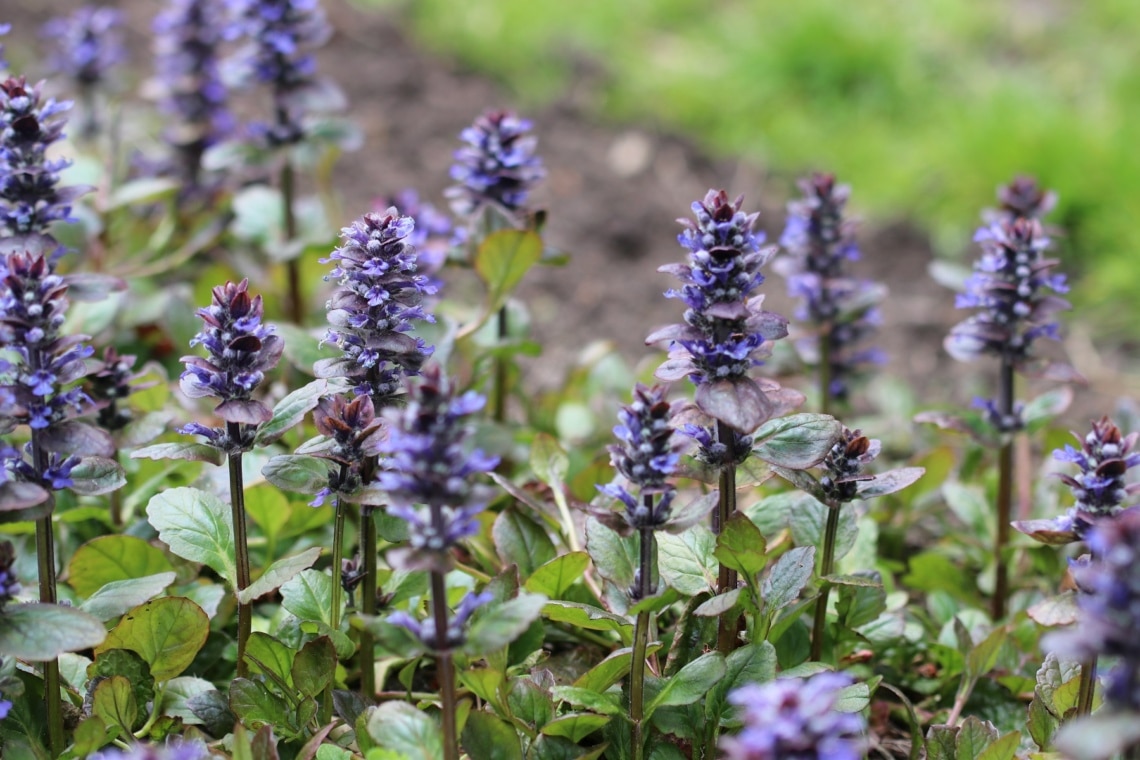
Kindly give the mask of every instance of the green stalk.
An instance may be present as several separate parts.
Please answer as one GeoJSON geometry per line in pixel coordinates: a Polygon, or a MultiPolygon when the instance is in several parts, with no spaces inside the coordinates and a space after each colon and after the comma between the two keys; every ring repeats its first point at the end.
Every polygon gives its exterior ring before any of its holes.
{"type": "MultiPolygon", "coordinates": [[[[453,659],[447,637],[448,611],[445,571],[432,569],[431,574],[431,599],[433,618],[436,634],[436,646],[437,676],[440,688],[444,760],[459,760],[460,755],[458,742],[457,713],[456,677],[453,659]]],[[[443,511],[440,505],[434,504],[430,506],[433,526],[439,536],[445,532],[443,511]]]]}
{"type": "MultiPolygon", "coordinates": [[[[364,615],[374,616],[377,611],[377,547],[375,526],[371,507],[362,504],[360,518],[361,550],[364,566],[364,574],[361,585],[361,610],[364,615]]],[[[375,639],[371,633],[362,630],[360,634],[360,645],[359,658],[361,685],[361,694],[370,705],[373,701],[376,690],[375,669],[375,639]]]]}
{"type": "MultiPolygon", "coordinates": [[[[294,210],[295,182],[295,169],[287,157],[280,175],[285,244],[290,244],[297,238],[297,225],[294,210]]],[[[301,283],[300,264],[298,258],[290,258],[287,262],[289,313],[290,320],[297,325],[303,325],[305,315],[301,283]]]]}
{"type": "MultiPolygon", "coordinates": [[[[719,497],[718,506],[713,519],[713,533],[719,536],[729,519],[736,510],[735,436],[733,431],[725,422],[717,421],[717,441],[726,447],[726,463],[720,471],[719,482],[719,497]]],[[[735,649],[737,640],[736,619],[728,615],[721,615],[718,622],[717,650],[727,655],[735,649]]],[[[737,572],[720,563],[718,573],[718,594],[728,593],[737,586],[737,572]]]]}
{"type": "MultiPolygon", "coordinates": [[[[1009,592],[1009,570],[1005,557],[1006,548],[1009,543],[1013,487],[1013,446],[1012,435],[1008,435],[999,452],[999,477],[997,499],[997,527],[994,546],[995,576],[994,594],[991,603],[991,617],[996,624],[1005,617],[1007,597],[1009,592]]],[[[1014,364],[1006,357],[1002,357],[998,404],[1000,413],[1006,420],[1014,414],[1014,364]]]]}
{"type": "MultiPolygon", "coordinates": [[[[631,739],[632,760],[643,760],[647,735],[644,731],[644,687],[646,664],[646,654],[650,624],[650,611],[644,610],[639,612],[635,622],[634,641],[630,677],[630,716],[632,724],[631,739]]],[[[655,537],[651,528],[640,528],[639,533],[640,554],[638,598],[641,602],[653,594],[652,574],[653,558],[656,550],[655,537]]],[[[643,498],[645,505],[652,513],[653,505],[653,494],[645,494],[643,498]]]]}
{"type": "MultiPolygon", "coordinates": [[[[235,541],[237,573],[235,596],[250,585],[251,577],[244,498],[244,486],[242,468],[242,451],[236,451],[228,455],[229,479],[232,517],[235,541]]],[[[242,603],[238,601],[238,650],[237,673],[238,677],[248,677],[248,666],[245,660],[245,653],[252,626],[252,603],[242,603]]],[[[240,423],[227,422],[227,432],[232,442],[236,443],[241,440],[242,429],[240,423]]]]}
{"type": "Polygon", "coordinates": [[[1081,662],[1081,673],[1079,685],[1078,701],[1076,707],[1076,717],[1091,715],[1095,689],[1098,657],[1094,656],[1081,662]]]}
{"type": "MultiPolygon", "coordinates": [[[[341,609],[343,598],[343,587],[341,581],[341,570],[343,555],[343,542],[345,523],[345,505],[339,493],[335,497],[335,508],[332,565],[332,589],[330,615],[330,626],[333,631],[339,630],[341,619],[341,609]]],[[[330,683],[325,691],[322,703],[322,725],[326,725],[331,718],[333,706],[332,699],[332,694],[335,684],[330,683]]],[[[341,464],[340,482],[344,482],[347,465],[341,464]]]]}
{"type": "MultiPolygon", "coordinates": [[[[834,553],[838,529],[841,505],[837,503],[827,502],[828,512],[824,535],[823,554],[821,566],[821,576],[827,576],[833,573],[834,559],[834,553]]],[[[830,589],[830,585],[825,582],[820,592],[815,611],[810,653],[810,659],[814,661],[820,661],[822,656],[823,642],[825,636],[827,607],[830,589]]]]}
{"type": "MultiPolygon", "coordinates": [[[[507,361],[503,356],[497,356],[494,361],[493,396],[493,419],[500,424],[506,420],[507,390],[507,376],[508,370],[507,361]]],[[[508,337],[509,329],[507,308],[505,304],[499,310],[497,317],[498,336],[501,342],[508,337]]]]}

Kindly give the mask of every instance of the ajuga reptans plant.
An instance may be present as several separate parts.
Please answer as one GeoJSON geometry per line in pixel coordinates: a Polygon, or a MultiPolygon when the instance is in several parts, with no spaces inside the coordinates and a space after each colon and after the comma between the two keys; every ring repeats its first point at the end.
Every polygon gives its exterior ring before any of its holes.
{"type": "Polygon", "coordinates": [[[48,61],[51,72],[69,78],[79,93],[83,108],[80,134],[87,139],[94,138],[100,131],[96,102],[97,91],[107,88],[109,73],[126,59],[126,49],[122,37],[123,13],[113,8],[107,7],[81,6],[69,15],[51,19],[43,28],[43,36],[49,47],[48,61]]]}

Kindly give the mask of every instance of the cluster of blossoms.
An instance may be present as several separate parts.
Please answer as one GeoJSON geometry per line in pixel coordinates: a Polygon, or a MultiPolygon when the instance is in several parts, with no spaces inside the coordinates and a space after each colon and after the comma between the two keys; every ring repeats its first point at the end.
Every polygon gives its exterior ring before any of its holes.
{"type": "Polygon", "coordinates": [[[168,740],[168,744],[161,746],[145,746],[138,743],[127,750],[112,748],[89,755],[87,760],[205,760],[212,756],[206,744],[198,740],[176,739],[168,740]]]}
{"type": "Polygon", "coordinates": [[[673,409],[666,397],[667,389],[659,384],[649,388],[639,383],[634,390],[633,403],[619,410],[619,424],[612,429],[620,443],[608,446],[612,466],[627,482],[617,481],[597,488],[601,492],[621,502],[626,509],[606,522],[625,534],[632,530],[658,530],[664,527],[669,519],[676,488],[666,481],[676,471],[684,445],[671,424],[673,409]],[[636,486],[637,496],[630,492],[627,486],[636,486]]]}
{"type": "Polygon", "coordinates": [[[850,277],[846,270],[846,263],[860,259],[855,237],[855,224],[843,215],[850,192],[849,186],[836,184],[834,175],[817,173],[799,183],[805,197],[788,203],[788,219],[779,243],[792,256],[777,261],[776,267],[787,280],[789,295],[801,301],[795,317],[813,325],[815,335],[800,343],[821,362],[826,359],[828,367],[821,367],[828,379],[828,393],[832,398],[844,399],[849,395],[851,379],[866,365],[883,363],[885,356],[876,348],[860,348],[859,344],[876,330],[881,318],[875,305],[881,297],[883,288],[871,282],[850,277]]]}
{"type": "Polygon", "coordinates": [[[863,737],[866,727],[861,714],[837,712],[836,706],[841,690],[853,683],[849,677],[841,673],[823,672],[806,679],[778,679],[762,684],[752,684],[733,691],[729,696],[729,702],[741,708],[744,727],[737,735],[723,737],[719,744],[726,760],[858,760],[863,757],[866,743],[863,737]]]}
{"type": "Polygon", "coordinates": [[[1055,207],[1057,200],[1056,192],[1043,189],[1034,178],[1026,176],[1018,176],[1008,185],[1000,187],[998,191],[999,208],[985,211],[982,218],[988,225],[1004,221],[1011,222],[1017,218],[1041,219],[1055,207]]]}
{"type": "Polygon", "coordinates": [[[850,502],[857,497],[858,481],[869,480],[872,476],[862,474],[864,467],[877,457],[881,449],[881,443],[876,439],[869,439],[858,430],[852,431],[844,426],[838,441],[834,444],[825,457],[822,464],[826,472],[820,479],[820,484],[827,498],[838,503],[850,502]]]}
{"type": "Polygon", "coordinates": [[[321,361],[315,368],[319,377],[346,377],[356,383],[354,390],[357,395],[369,395],[378,409],[401,392],[404,378],[416,375],[434,349],[421,340],[407,335],[417,321],[435,321],[422,307],[423,298],[436,292],[437,284],[431,277],[420,272],[415,248],[408,242],[416,223],[393,207],[382,213],[369,213],[341,231],[342,245],[320,263],[335,263],[328,279],[337,278],[339,286],[327,304],[330,327],[323,341],[336,345],[344,354],[342,358],[321,361]]]}
{"type": "Polygon", "coordinates": [[[667,340],[672,343],[669,358],[656,373],[665,382],[687,377],[697,385],[696,404],[704,413],[747,435],[771,415],[771,405],[764,391],[747,374],[770,354],[770,341],[787,336],[787,321],[781,316],[761,309],[763,297],[751,295],[765,279],[759,270],[775,250],[759,248],[764,236],[752,230],[759,213],[746,214],[741,211],[742,197],[731,203],[724,191],[709,190],[703,201],[691,205],[697,221],[679,220],[686,228],[677,239],[688,252],[689,263],[663,266],[658,270],[675,275],[684,283],[680,290],[670,290],[665,295],[685,302],[684,322],[657,330],[647,338],[647,344],[667,340]],[[734,400],[724,403],[725,391],[734,400]]]}
{"type": "Polygon", "coordinates": [[[526,210],[528,195],[534,184],[546,175],[541,159],[535,152],[537,140],[530,132],[533,124],[510,111],[492,111],[480,115],[472,125],[461,132],[460,138],[466,144],[454,154],[455,161],[450,170],[451,177],[457,184],[445,191],[453,210],[460,217],[474,219],[486,209],[496,210],[513,223],[518,223],[526,210]]]}
{"type": "Polygon", "coordinates": [[[1055,460],[1075,464],[1079,469],[1077,475],[1059,474],[1060,479],[1071,488],[1076,503],[1065,515],[1054,522],[1056,530],[1080,540],[1098,519],[1113,517],[1130,506],[1127,502],[1130,496],[1140,491],[1140,484],[1126,483],[1127,470],[1140,465],[1140,452],[1132,451],[1140,438],[1140,431],[1126,436],[1106,417],[1094,422],[1089,433],[1082,438],[1074,434],[1080,442],[1080,449],[1069,445],[1052,453],[1055,460]]]}
{"type": "Polygon", "coordinates": [[[1081,612],[1075,628],[1047,635],[1041,644],[1047,649],[1085,662],[1100,655],[1119,658],[1115,667],[1109,674],[1105,696],[1108,702],[1117,707],[1134,711],[1140,708],[1140,639],[1135,635],[1140,626],[1140,512],[1128,509],[1112,519],[1098,519],[1085,537],[1093,557],[1072,564],[1071,571],[1080,592],[1076,600],[1081,612]]]}
{"type": "Polygon", "coordinates": [[[214,397],[220,400],[213,412],[227,423],[227,428],[215,429],[193,422],[180,429],[183,434],[204,436],[209,444],[224,451],[245,450],[251,442],[245,439],[253,434],[254,427],[241,431],[241,440],[235,440],[228,427],[243,424],[255,426],[268,421],[272,415],[271,410],[260,402],[252,399],[252,394],[264,377],[264,373],[277,365],[285,345],[271,325],[262,324],[263,305],[261,296],[250,297],[247,279],[237,284],[231,282],[213,288],[211,305],[196,312],[205,325],[190,342],[190,346],[201,345],[206,349],[207,358],[190,355],[179,359],[187,367],[180,377],[180,388],[190,398],[214,397]]]}
{"type": "Polygon", "coordinates": [[[364,484],[362,468],[366,459],[376,457],[379,453],[379,447],[384,431],[378,419],[370,396],[362,394],[351,401],[339,394],[321,399],[314,411],[314,420],[317,430],[328,439],[328,443],[312,455],[335,463],[339,468],[330,471],[328,485],[318,492],[310,506],[320,506],[326,498],[334,494],[350,495],[360,489],[364,484]]]}
{"type": "Polygon", "coordinates": [[[70,221],[71,202],[88,190],[83,187],[59,187],[60,173],[72,163],[67,159],[47,159],[48,149],[62,138],[66,119],[61,115],[71,107],[70,102],[42,98],[42,85],[28,86],[24,78],[9,78],[0,84],[0,229],[11,235],[45,234],[50,223],[61,220],[70,221]]]}
{"type": "Polygon", "coordinates": [[[465,630],[467,622],[474,611],[494,598],[488,591],[477,594],[469,592],[460,601],[453,615],[449,616],[446,629],[445,638],[442,642],[436,632],[436,625],[432,616],[420,621],[405,612],[399,611],[392,614],[386,619],[389,623],[406,629],[428,648],[440,651],[452,650],[461,647],[466,639],[465,630]]]}
{"type": "Polygon", "coordinates": [[[102,358],[87,378],[88,390],[98,409],[97,422],[104,430],[116,431],[125,427],[134,419],[131,411],[120,406],[119,402],[129,397],[132,393],[150,385],[135,383],[141,375],[133,370],[138,357],[131,355],[120,355],[114,347],[107,347],[102,358]]]}
{"type": "Polygon", "coordinates": [[[428,274],[437,272],[444,266],[449,251],[453,246],[462,245],[465,230],[454,226],[450,217],[429,202],[421,199],[417,191],[409,187],[387,199],[382,205],[376,205],[373,211],[382,212],[391,207],[395,207],[413,220],[414,226],[407,239],[417,254],[418,269],[423,273],[428,274]]]}
{"type": "Polygon", "coordinates": [[[407,567],[443,568],[447,566],[448,551],[463,538],[475,534],[479,528],[476,517],[484,508],[492,493],[490,488],[475,481],[475,476],[491,471],[498,463],[498,459],[470,448],[469,441],[474,429],[465,419],[484,408],[485,399],[472,390],[458,396],[437,367],[425,371],[423,380],[410,394],[406,408],[386,410],[391,424],[387,438],[379,446],[379,452],[387,455],[377,483],[392,501],[389,513],[408,522],[410,529],[410,551],[397,555],[407,567]]]}
{"type": "Polygon", "coordinates": [[[121,32],[123,16],[120,11],[107,7],[82,6],[68,16],[55,18],[43,26],[42,35],[50,44],[48,62],[52,72],[71,78],[81,91],[88,91],[97,87],[104,81],[109,71],[126,58],[121,32]]]}
{"type": "Polygon", "coordinates": [[[236,21],[234,29],[248,41],[236,55],[236,66],[243,84],[257,83],[271,87],[276,115],[273,125],[256,127],[271,147],[299,142],[304,136],[304,99],[310,91],[323,84],[317,80],[315,59],[311,51],[325,43],[332,34],[318,0],[229,0],[236,21]]]}
{"type": "Polygon", "coordinates": [[[153,26],[160,109],[171,118],[164,132],[164,139],[179,152],[179,172],[192,186],[197,184],[202,153],[228,136],[234,130],[235,120],[227,105],[227,90],[221,78],[218,52],[226,31],[218,21],[224,14],[224,0],[168,0],[168,5],[155,19],[153,26]]]}

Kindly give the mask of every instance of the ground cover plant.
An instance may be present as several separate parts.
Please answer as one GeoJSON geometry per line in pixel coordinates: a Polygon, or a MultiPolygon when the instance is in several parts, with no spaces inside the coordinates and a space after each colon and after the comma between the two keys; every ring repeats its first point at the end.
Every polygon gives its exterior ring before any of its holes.
{"type": "Polygon", "coordinates": [[[458,758],[515,760],[821,757],[1102,758],[1139,752],[1135,594],[1140,418],[1132,398],[1069,435],[1054,425],[1084,378],[1040,344],[1061,334],[1066,280],[1051,257],[1053,193],[1026,176],[1004,183],[975,236],[979,259],[952,301],[971,312],[939,344],[912,347],[969,361],[993,356],[994,396],[968,409],[911,409],[905,421],[856,411],[883,357],[872,345],[886,289],[862,277],[851,189],[827,173],[804,177],[777,246],[766,246],[747,197],[714,188],[679,212],[677,262],[664,267],[677,322],[628,326],[664,351],[643,373],[613,353],[581,362],[555,392],[533,394],[519,360],[550,349],[529,338],[527,306],[513,295],[530,270],[566,261],[542,239],[550,209],[534,208],[533,191],[546,175],[537,125],[506,109],[478,113],[456,141],[446,213],[409,191],[342,215],[331,168],[340,152],[360,142],[336,85],[320,76],[313,53],[330,35],[316,0],[169,0],[156,20],[151,149],[123,156],[114,127],[117,16],[86,8],[51,25],[53,79],[39,85],[10,70],[0,85],[0,533],[0,739],[5,757],[458,758]],[[801,304],[790,316],[764,308],[774,286],[801,304]]]}

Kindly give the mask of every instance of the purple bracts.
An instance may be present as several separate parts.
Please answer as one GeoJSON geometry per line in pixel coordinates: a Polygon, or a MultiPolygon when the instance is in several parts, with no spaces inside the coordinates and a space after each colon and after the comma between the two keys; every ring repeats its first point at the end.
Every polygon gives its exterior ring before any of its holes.
{"type": "Polygon", "coordinates": [[[841,503],[854,500],[857,495],[857,483],[862,480],[870,480],[873,476],[863,474],[863,468],[877,457],[881,449],[880,441],[863,436],[859,430],[853,430],[843,427],[840,440],[831,447],[822,464],[825,473],[820,480],[820,484],[826,496],[833,501],[841,503]]]}
{"type": "Polygon", "coordinates": [[[1094,422],[1091,431],[1082,439],[1076,436],[1081,442],[1079,450],[1069,445],[1053,452],[1053,459],[1076,464],[1080,471],[1075,477],[1065,474],[1058,475],[1070,488],[1076,500],[1075,511],[1094,517],[1112,516],[1127,506],[1131,495],[1140,491],[1140,484],[1128,485],[1125,481],[1127,470],[1140,465],[1140,452],[1132,451],[1140,438],[1140,431],[1126,436],[1105,416],[1098,421],[1094,422]]]}
{"type": "Polygon", "coordinates": [[[541,159],[535,152],[537,139],[529,133],[533,124],[510,111],[491,111],[480,115],[471,126],[463,130],[460,136],[465,145],[455,153],[455,161],[450,170],[451,177],[457,183],[444,193],[450,199],[453,212],[462,217],[473,217],[486,208],[494,208],[516,223],[524,211],[530,190],[546,174],[541,159]]]}
{"type": "Polygon", "coordinates": [[[858,713],[841,713],[834,709],[841,690],[852,683],[851,678],[841,673],[823,672],[806,679],[778,679],[762,684],[751,684],[733,691],[728,700],[741,709],[744,726],[738,734],[721,738],[720,747],[726,760],[858,760],[863,757],[865,721],[858,713]]]}
{"type": "Polygon", "coordinates": [[[320,377],[347,377],[355,383],[355,394],[371,396],[376,407],[381,407],[401,392],[404,378],[417,375],[424,361],[431,355],[433,348],[407,334],[417,321],[433,322],[434,318],[421,307],[424,297],[435,293],[438,285],[432,278],[420,272],[415,249],[407,242],[414,229],[414,221],[392,207],[384,213],[369,213],[341,231],[342,245],[320,263],[333,263],[334,267],[327,279],[337,279],[339,286],[327,303],[329,329],[323,341],[334,344],[344,353],[343,358],[322,361],[315,369],[320,377]]]}
{"type": "Polygon", "coordinates": [[[331,444],[312,454],[340,465],[330,471],[328,486],[316,494],[310,506],[320,506],[327,497],[335,493],[351,494],[363,485],[361,468],[366,458],[375,457],[379,452],[379,444],[385,432],[375,412],[370,395],[361,395],[350,401],[345,396],[338,394],[320,400],[314,412],[314,421],[318,431],[330,439],[331,444]]]}

